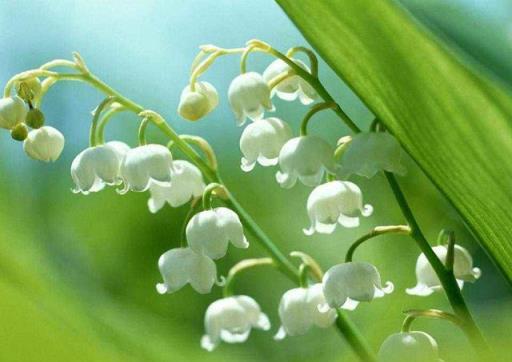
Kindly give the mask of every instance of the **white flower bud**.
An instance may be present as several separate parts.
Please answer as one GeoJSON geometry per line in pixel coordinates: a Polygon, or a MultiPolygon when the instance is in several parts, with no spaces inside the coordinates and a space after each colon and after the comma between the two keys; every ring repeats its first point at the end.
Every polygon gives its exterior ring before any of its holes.
{"type": "MultiPolygon", "coordinates": [[[[417,285],[413,288],[406,289],[406,292],[411,295],[422,296],[426,296],[430,295],[436,291],[442,290],[442,286],[434,270],[423,253],[418,258],[416,265],[416,269],[417,285]]],[[[464,282],[475,282],[481,275],[481,270],[473,266],[473,261],[471,256],[467,250],[459,245],[455,245],[454,250],[454,261],[453,270],[459,286],[462,289],[464,282]]],[[[432,248],[434,252],[444,265],[445,264],[447,255],[448,247],[445,245],[440,245],[432,248]]]]}
{"type": "Polygon", "coordinates": [[[48,126],[44,126],[40,128],[31,130],[28,134],[27,138],[24,141],[23,146],[24,150],[28,156],[36,160],[44,161],[45,162],[54,161],[58,159],[64,147],[65,139],[61,132],[54,128],[48,126]]]}
{"type": "Polygon", "coordinates": [[[86,195],[91,192],[97,192],[103,189],[107,185],[119,185],[122,181],[120,174],[121,163],[125,155],[131,147],[122,142],[116,141],[112,141],[105,144],[85,149],[76,156],[71,165],[71,175],[75,185],[74,193],[82,193],[86,195]]]}
{"type": "Polygon", "coordinates": [[[206,312],[204,321],[206,334],[201,338],[201,347],[209,351],[214,350],[221,341],[229,343],[241,343],[246,341],[250,334],[251,329],[255,328],[263,330],[269,330],[271,325],[267,316],[261,312],[261,308],[253,298],[243,295],[224,298],[213,302],[208,308],[206,312]]]}
{"type": "Polygon", "coordinates": [[[279,163],[281,170],[276,173],[276,181],[284,188],[290,188],[294,186],[298,178],[304,185],[313,187],[321,183],[325,171],[332,173],[336,173],[336,167],[334,157],[334,149],[325,141],[317,136],[302,136],[290,139],[282,148],[279,154],[279,163]]]}
{"type": "Polygon", "coordinates": [[[279,340],[284,339],[286,335],[293,336],[302,335],[306,333],[311,327],[316,326],[322,328],[326,328],[332,325],[336,318],[336,311],[333,309],[329,309],[324,312],[319,311],[319,306],[325,305],[325,298],[323,293],[321,284],[317,283],[307,288],[297,288],[289,290],[282,296],[279,307],[279,314],[282,325],[273,339],[279,340]]]}
{"type": "Polygon", "coordinates": [[[364,262],[347,262],[345,263],[336,265],[330,268],[325,274],[322,281],[323,287],[323,291],[327,305],[322,306],[320,310],[325,310],[329,307],[334,308],[341,308],[349,310],[355,309],[359,303],[364,301],[369,302],[376,298],[379,298],[392,292],[394,287],[390,281],[386,282],[383,288],[380,275],[376,267],[371,264],[364,262]]]}
{"type": "Polygon", "coordinates": [[[320,233],[329,234],[334,231],[338,223],[345,227],[350,228],[359,226],[359,216],[361,215],[366,217],[372,214],[373,210],[372,206],[368,204],[363,206],[362,195],[360,188],[352,182],[344,181],[331,181],[316,187],[311,193],[308,198],[307,205],[307,210],[311,225],[308,229],[302,229],[306,235],[312,235],[315,231],[320,233]]]}
{"type": "Polygon", "coordinates": [[[240,148],[244,156],[241,160],[241,167],[243,171],[247,172],[252,170],[257,162],[263,166],[272,166],[277,164],[279,153],[284,144],[292,137],[292,131],[288,124],[277,118],[273,118],[263,119],[249,124],[244,130],[241,136],[240,143],[240,148]]]}
{"type": "Polygon", "coordinates": [[[180,289],[188,283],[199,293],[205,294],[210,292],[216,280],[217,272],[216,265],[211,259],[206,256],[197,254],[188,247],[186,248],[179,248],[171,249],[162,254],[158,262],[158,266],[163,279],[163,283],[159,283],[155,286],[159,294],[172,293],[180,289]]]}
{"type": "Polygon", "coordinates": [[[25,121],[25,118],[27,113],[27,109],[23,100],[17,96],[12,97],[6,97],[0,99],[0,127],[7,129],[12,129],[18,124],[25,121]]]}
{"type": "Polygon", "coordinates": [[[228,90],[228,96],[229,102],[237,120],[237,124],[240,125],[244,124],[247,116],[254,121],[263,118],[265,108],[266,109],[273,112],[273,106],[270,97],[270,90],[267,84],[261,75],[255,72],[249,72],[237,76],[231,83],[228,90]]]}
{"type": "Polygon", "coordinates": [[[213,259],[217,259],[221,258],[226,254],[229,242],[239,248],[248,248],[249,244],[243,232],[243,227],[237,214],[228,208],[222,207],[203,211],[193,216],[187,225],[186,230],[186,235],[190,248],[199,253],[204,254],[213,259]]]}
{"type": "Polygon", "coordinates": [[[385,171],[394,173],[400,175],[406,174],[406,169],[401,163],[403,156],[403,152],[400,145],[394,137],[388,133],[380,132],[365,132],[357,134],[353,137],[342,157],[342,166],[338,174],[342,178],[346,178],[353,174],[364,176],[369,178],[374,176],[378,171],[385,171]]]}
{"type": "Polygon", "coordinates": [[[119,192],[124,194],[129,190],[140,192],[145,191],[149,188],[151,181],[156,181],[164,183],[171,183],[171,169],[173,165],[172,155],[168,148],[162,145],[154,144],[148,144],[131,149],[127,152],[121,165],[120,174],[125,184],[124,189],[119,192]]]}
{"type": "MultiPolygon", "coordinates": [[[[312,103],[318,96],[313,87],[301,77],[297,75],[293,75],[277,84],[277,86],[272,89],[272,97],[275,93],[280,98],[287,101],[295,101],[298,97],[302,104],[307,105],[312,103]]],[[[279,76],[290,71],[292,68],[281,59],[277,59],[270,64],[263,73],[263,78],[267,83],[279,76]]],[[[291,58],[294,62],[310,74],[310,68],[300,60],[291,58]]]]}
{"type": "Polygon", "coordinates": [[[412,357],[415,362],[443,362],[439,357],[437,344],[433,337],[421,331],[394,333],[385,339],[378,352],[378,362],[412,361],[412,357]]]}
{"type": "Polygon", "coordinates": [[[190,90],[190,85],[186,86],[181,93],[180,100],[178,107],[178,113],[184,118],[191,121],[195,121],[203,117],[217,107],[219,99],[218,98],[218,94],[214,86],[207,82],[195,82],[195,91],[190,90]]]}
{"type": "Polygon", "coordinates": [[[148,201],[148,207],[151,213],[156,213],[164,206],[166,202],[173,207],[178,207],[188,202],[193,197],[197,197],[201,196],[205,187],[202,174],[196,166],[187,161],[181,160],[177,160],[173,162],[173,167],[171,170],[171,184],[164,184],[155,182],[151,182],[149,189],[151,196],[148,201]]]}

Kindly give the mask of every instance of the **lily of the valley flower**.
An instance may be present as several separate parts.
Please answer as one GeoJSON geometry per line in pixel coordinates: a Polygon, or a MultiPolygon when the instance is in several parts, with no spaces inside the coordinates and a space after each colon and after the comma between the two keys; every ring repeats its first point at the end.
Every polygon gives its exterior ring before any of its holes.
{"type": "Polygon", "coordinates": [[[125,143],[117,141],[112,141],[102,145],[87,148],[78,154],[73,161],[71,167],[71,175],[75,184],[75,188],[72,192],[87,194],[91,192],[96,192],[102,190],[107,185],[119,185],[122,181],[120,177],[120,169],[123,158],[130,148],[125,143]]]}
{"type": "MultiPolygon", "coordinates": [[[[280,98],[287,101],[293,101],[298,98],[305,105],[311,104],[318,96],[313,87],[301,77],[297,75],[292,75],[279,83],[272,90],[272,95],[276,94],[280,98]]],[[[279,76],[290,71],[292,68],[281,59],[277,59],[270,64],[263,73],[263,78],[267,83],[279,76]]],[[[299,59],[292,59],[295,63],[308,72],[310,72],[310,68],[299,59]]]]}
{"type": "Polygon", "coordinates": [[[403,176],[406,172],[406,168],[402,165],[403,153],[400,145],[394,137],[388,133],[380,132],[362,132],[353,137],[342,157],[342,166],[338,173],[341,178],[346,178],[353,174],[364,176],[369,178],[374,176],[378,171],[385,171],[394,173],[403,176]]]}
{"type": "Polygon", "coordinates": [[[12,97],[6,97],[0,99],[0,127],[7,129],[12,129],[18,124],[25,121],[25,118],[27,113],[27,109],[23,100],[17,96],[12,97]]]}
{"type": "Polygon", "coordinates": [[[265,109],[272,111],[273,107],[270,96],[270,90],[267,84],[261,75],[255,72],[242,73],[234,79],[231,83],[228,90],[228,96],[229,102],[237,120],[238,125],[244,124],[247,116],[253,121],[262,119],[264,114],[265,109]]]}
{"type": "MultiPolygon", "coordinates": [[[[423,253],[418,258],[416,265],[416,269],[417,285],[413,288],[406,289],[406,292],[411,295],[424,296],[430,295],[436,291],[442,290],[442,286],[434,270],[423,253]]],[[[454,260],[453,271],[459,287],[462,289],[464,282],[475,282],[481,275],[481,270],[473,266],[473,261],[471,256],[467,250],[459,245],[454,245],[454,260]]],[[[445,244],[433,247],[434,252],[444,265],[446,262],[448,248],[445,244]]]]}
{"type": "Polygon", "coordinates": [[[226,254],[229,242],[239,248],[248,248],[249,244],[243,232],[243,227],[237,214],[228,208],[223,207],[219,207],[211,210],[205,210],[193,216],[187,225],[186,230],[186,234],[187,240],[191,248],[198,253],[204,254],[213,259],[217,259],[221,258],[226,254]]]}
{"type": "Polygon", "coordinates": [[[305,334],[313,325],[321,328],[326,328],[332,325],[336,318],[336,312],[333,308],[321,313],[318,306],[325,305],[325,298],[322,289],[322,284],[318,283],[306,288],[297,288],[289,290],[282,296],[279,307],[279,315],[282,324],[274,339],[279,340],[284,339],[286,335],[293,336],[305,334]]]}
{"type": "Polygon", "coordinates": [[[163,283],[159,283],[155,286],[159,294],[172,293],[180,289],[188,283],[199,293],[205,294],[210,292],[216,280],[217,272],[216,265],[211,259],[206,256],[195,253],[194,251],[188,248],[177,248],[166,251],[159,259],[158,266],[163,279],[163,283]]]}
{"type": "Polygon", "coordinates": [[[322,280],[323,290],[327,305],[321,307],[322,311],[328,310],[328,307],[335,308],[341,308],[349,310],[355,309],[359,303],[364,301],[369,302],[376,298],[379,298],[394,291],[392,282],[386,282],[383,288],[381,278],[377,268],[371,264],[364,262],[347,262],[345,263],[336,265],[330,268],[325,274],[322,280]]]}
{"type": "Polygon", "coordinates": [[[288,124],[278,118],[271,117],[254,122],[248,125],[244,130],[241,136],[240,143],[240,148],[244,156],[241,160],[241,167],[243,171],[247,172],[252,170],[257,162],[263,166],[272,166],[277,164],[279,153],[284,144],[292,137],[292,131],[288,124]]]}
{"type": "Polygon", "coordinates": [[[201,340],[201,347],[209,351],[214,350],[221,341],[229,343],[241,343],[246,341],[250,334],[251,329],[255,328],[263,330],[269,330],[271,325],[269,320],[266,314],[262,313],[259,305],[252,297],[242,295],[224,298],[213,302],[208,308],[206,312],[204,321],[205,325],[205,334],[201,340]]]}
{"type": "Polygon", "coordinates": [[[281,170],[276,173],[276,181],[284,188],[289,188],[293,187],[298,179],[306,186],[317,186],[321,181],[325,172],[335,173],[336,169],[334,157],[334,149],[327,142],[320,138],[312,135],[308,135],[290,139],[282,148],[279,154],[279,163],[281,170]]]}
{"type": "Polygon", "coordinates": [[[171,183],[171,169],[173,165],[172,153],[165,146],[156,144],[148,144],[131,149],[127,152],[121,165],[120,174],[125,184],[123,189],[119,193],[125,193],[130,190],[139,192],[146,191],[149,187],[151,182],[155,181],[165,183],[171,183]]]}
{"type": "Polygon", "coordinates": [[[28,134],[27,138],[24,141],[23,146],[24,150],[28,156],[34,159],[46,162],[57,160],[62,152],[65,142],[64,137],[61,132],[54,128],[48,126],[44,126],[40,128],[31,130],[28,134]]]}
{"type": "Polygon", "coordinates": [[[201,172],[196,166],[185,160],[177,160],[173,162],[173,167],[171,171],[171,184],[164,184],[156,182],[151,182],[149,189],[151,196],[148,201],[148,207],[151,213],[156,213],[164,206],[166,202],[173,207],[178,207],[188,202],[193,197],[198,197],[202,195],[205,186],[201,172]]]}
{"type": "Polygon", "coordinates": [[[195,121],[205,116],[217,107],[219,101],[217,92],[214,86],[208,82],[195,82],[195,91],[191,91],[190,85],[187,85],[183,90],[180,97],[180,101],[178,107],[178,113],[184,118],[191,121],[195,121]]]}
{"type": "Polygon", "coordinates": [[[385,339],[378,352],[378,362],[414,361],[421,362],[443,362],[439,357],[437,343],[434,338],[426,333],[419,331],[394,333],[385,339]]]}
{"type": "Polygon", "coordinates": [[[334,232],[335,228],[338,223],[343,226],[349,228],[359,226],[359,216],[361,215],[366,217],[372,214],[373,210],[372,206],[368,204],[363,205],[361,189],[352,182],[344,181],[331,181],[316,187],[311,193],[307,202],[307,210],[311,225],[308,229],[303,230],[306,235],[312,235],[315,231],[326,234],[334,232]]]}

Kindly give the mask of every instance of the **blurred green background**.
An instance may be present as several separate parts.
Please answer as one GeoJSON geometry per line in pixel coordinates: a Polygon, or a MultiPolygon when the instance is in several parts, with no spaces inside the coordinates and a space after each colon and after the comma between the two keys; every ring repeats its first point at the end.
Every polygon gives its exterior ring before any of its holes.
{"type": "MultiPolygon", "coordinates": [[[[146,208],[147,194],[117,195],[113,188],[90,196],[73,195],[69,167],[74,155],[87,146],[90,111],[103,99],[102,95],[84,85],[64,82],[51,89],[42,106],[49,124],[60,129],[66,136],[66,150],[56,163],[47,165],[30,160],[5,131],[0,134],[0,236],[0,361],[180,361],[189,360],[250,361],[355,360],[347,344],[337,335],[336,329],[312,330],[308,335],[274,343],[271,333],[255,331],[245,345],[222,345],[211,354],[199,348],[205,308],[222,294],[220,288],[205,296],[197,294],[188,286],[173,295],[158,296],[153,285],[161,280],[156,264],[159,254],[177,245],[186,207],[175,209],[168,207],[152,216],[146,208]]],[[[222,57],[203,78],[215,84],[221,96],[221,105],[203,121],[188,124],[175,114],[180,92],[187,82],[189,67],[199,44],[213,43],[223,47],[239,47],[252,38],[262,39],[281,49],[304,44],[303,38],[273,1],[179,1],[43,1],[25,0],[0,3],[0,80],[2,85],[14,74],[55,58],[69,58],[72,51],[79,50],[94,73],[134,100],[165,115],[179,132],[203,136],[214,146],[226,184],[283,251],[302,250],[314,256],[325,269],[342,260],[350,241],[375,226],[404,222],[381,175],[369,180],[354,177],[376,212],[356,230],[338,230],[331,236],[304,237],[301,229],[308,224],[304,203],[310,190],[302,186],[282,191],[274,180],[275,169],[257,168],[249,174],[241,172],[238,142],[242,128],[237,128],[225,96],[230,81],[238,73],[238,57],[222,57]]],[[[411,160],[407,160],[409,175],[400,179],[424,230],[432,241],[442,227],[456,230],[459,242],[471,251],[484,276],[475,284],[463,289],[471,309],[495,348],[504,351],[512,341],[509,334],[512,294],[509,287],[468,232],[457,214],[420,172],[411,160]]],[[[401,1],[449,44],[458,46],[458,54],[479,70],[506,83],[512,79],[509,57],[511,46],[510,8],[502,1],[401,1]],[[468,32],[474,22],[491,31],[468,32]],[[451,13],[439,4],[450,3],[451,13]]],[[[360,248],[355,259],[372,261],[380,268],[383,279],[395,282],[396,291],[388,297],[361,306],[350,314],[376,350],[386,336],[399,330],[404,308],[449,308],[442,293],[425,298],[407,296],[403,289],[415,285],[414,267],[418,251],[410,239],[399,237],[383,237],[360,248]]],[[[237,292],[253,296],[273,321],[273,333],[278,329],[277,306],[282,293],[294,285],[272,270],[260,269],[245,273],[237,283],[237,292]]],[[[420,321],[415,324],[438,339],[443,359],[473,361],[475,356],[461,333],[453,326],[441,321],[420,321]]],[[[373,116],[322,62],[319,73],[328,88],[360,125],[367,125],[373,116]]],[[[137,118],[124,115],[110,123],[106,137],[136,144],[137,118]]],[[[326,111],[311,123],[311,130],[334,142],[349,131],[326,111]]],[[[276,115],[290,122],[296,131],[306,108],[299,104],[275,100],[276,115]]],[[[265,255],[254,241],[248,251],[231,249],[228,256],[216,263],[223,274],[241,258],[265,255]]],[[[261,72],[271,60],[260,53],[250,57],[249,68],[261,72]]],[[[166,141],[156,132],[149,135],[156,142],[166,141]]]]}

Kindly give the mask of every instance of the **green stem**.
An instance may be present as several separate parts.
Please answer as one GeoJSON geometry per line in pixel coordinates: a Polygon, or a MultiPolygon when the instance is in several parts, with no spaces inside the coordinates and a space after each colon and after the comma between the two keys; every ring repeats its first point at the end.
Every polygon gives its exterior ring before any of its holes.
{"type": "Polygon", "coordinates": [[[431,309],[426,310],[410,310],[403,312],[407,315],[404,320],[401,331],[404,332],[410,332],[412,324],[414,320],[420,317],[444,320],[449,321],[457,326],[462,329],[463,333],[465,331],[463,327],[464,322],[460,318],[455,315],[439,310],[431,309]]]}
{"type": "Polygon", "coordinates": [[[103,100],[98,106],[94,112],[93,118],[91,123],[89,139],[89,143],[92,148],[98,144],[98,140],[96,136],[97,134],[97,127],[100,116],[103,110],[104,109],[110,105],[115,99],[115,97],[109,96],[103,100]]]}
{"type": "Polygon", "coordinates": [[[150,122],[151,124],[151,118],[147,117],[145,117],[141,122],[139,126],[138,133],[138,140],[139,146],[145,145],[147,144],[146,137],[146,131],[149,124],[150,122]]]}
{"type": "Polygon", "coordinates": [[[202,199],[203,210],[210,210],[212,207],[212,198],[215,191],[220,190],[218,189],[223,190],[225,195],[225,190],[223,185],[219,183],[215,182],[208,184],[205,188],[203,192],[202,199]]]}
{"type": "Polygon", "coordinates": [[[311,108],[306,114],[301,123],[300,128],[300,135],[302,136],[306,136],[307,134],[307,127],[310,120],[313,116],[314,115],[319,112],[326,109],[335,109],[338,105],[334,102],[323,102],[325,103],[320,103],[313,106],[311,108]]]}
{"type": "Polygon", "coordinates": [[[416,242],[418,246],[427,259],[437,275],[441,283],[449,301],[456,315],[464,321],[463,327],[476,350],[481,352],[482,358],[490,356],[490,350],[484,338],[471,315],[463,297],[453,272],[445,268],[443,264],[434,252],[421,230],[415,218],[395,177],[392,173],[385,172],[385,175],[391,187],[393,193],[411,229],[411,236],[416,242]]]}
{"type": "Polygon", "coordinates": [[[373,362],[377,361],[375,355],[371,352],[372,350],[353,322],[352,322],[342,310],[337,309],[337,314],[336,325],[341,334],[345,337],[350,345],[358,355],[362,361],[373,362]]]}
{"type": "Polygon", "coordinates": [[[233,288],[235,277],[241,272],[248,269],[258,266],[275,266],[274,259],[266,257],[268,258],[264,258],[246,259],[241,261],[236,264],[229,270],[225,283],[223,291],[223,297],[233,296],[233,288]]]}

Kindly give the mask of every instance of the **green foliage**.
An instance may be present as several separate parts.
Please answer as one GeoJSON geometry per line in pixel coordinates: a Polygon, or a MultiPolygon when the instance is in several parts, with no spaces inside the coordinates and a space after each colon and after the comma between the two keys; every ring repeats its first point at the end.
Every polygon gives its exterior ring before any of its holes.
{"type": "Polygon", "coordinates": [[[475,73],[456,58],[451,50],[441,45],[396,4],[390,1],[348,1],[300,2],[289,0],[277,1],[327,63],[359,96],[370,110],[382,120],[432,181],[446,196],[462,216],[468,226],[510,281],[512,277],[512,241],[510,237],[512,225],[508,210],[512,208],[510,193],[512,141],[512,100],[505,91],[482,75],[475,73]]]}

